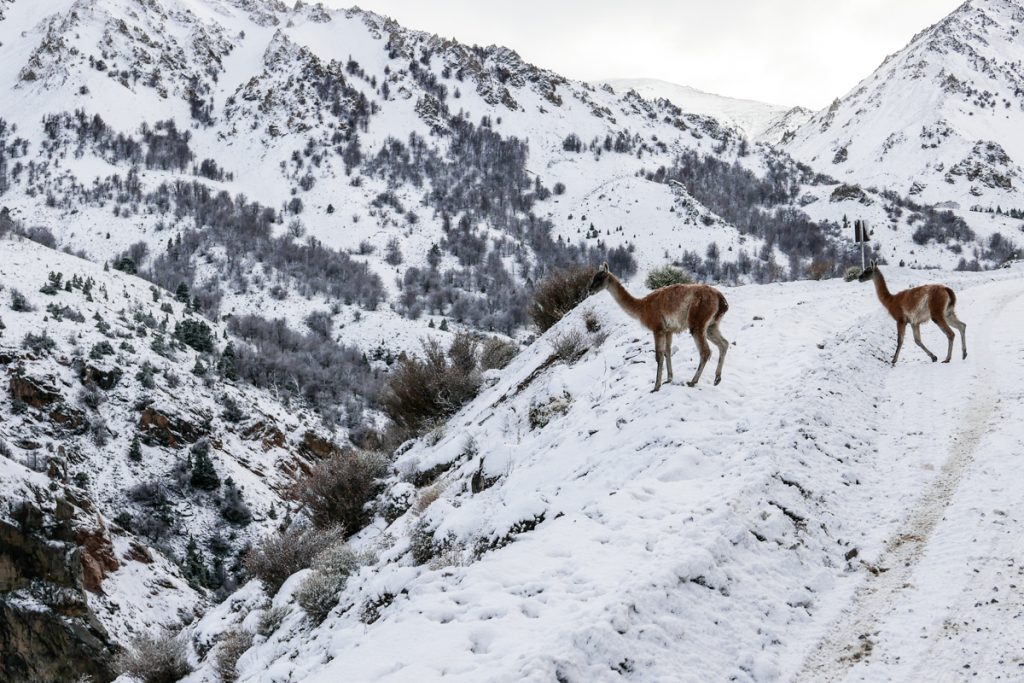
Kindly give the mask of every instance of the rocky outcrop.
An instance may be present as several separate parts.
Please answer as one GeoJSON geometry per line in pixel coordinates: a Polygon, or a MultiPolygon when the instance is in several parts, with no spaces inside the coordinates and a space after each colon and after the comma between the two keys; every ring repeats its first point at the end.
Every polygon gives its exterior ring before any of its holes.
{"type": "Polygon", "coordinates": [[[95,682],[112,680],[111,661],[117,647],[89,608],[86,592],[92,584],[97,590],[105,572],[117,567],[109,540],[102,525],[89,531],[86,522],[92,514],[64,498],[58,499],[55,510],[48,512],[31,502],[25,501],[15,508],[12,520],[0,519],[0,649],[3,653],[0,683],[31,681],[67,681],[90,675],[95,682]]]}
{"type": "Polygon", "coordinates": [[[178,448],[186,444],[194,443],[209,433],[209,429],[204,419],[193,416],[184,416],[175,414],[171,411],[150,405],[143,410],[138,425],[140,432],[164,446],[178,448]]]}
{"type": "Polygon", "coordinates": [[[11,398],[22,402],[29,406],[40,409],[44,408],[60,400],[62,396],[55,387],[44,381],[16,373],[10,377],[9,388],[11,398]]]}

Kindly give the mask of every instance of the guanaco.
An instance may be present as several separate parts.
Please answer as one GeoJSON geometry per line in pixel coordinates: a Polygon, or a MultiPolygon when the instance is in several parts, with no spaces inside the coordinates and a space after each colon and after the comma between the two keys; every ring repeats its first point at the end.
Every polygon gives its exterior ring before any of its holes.
{"type": "Polygon", "coordinates": [[[892,361],[892,366],[896,364],[903,344],[906,326],[911,325],[915,341],[935,363],[938,358],[923,344],[920,334],[920,325],[930,319],[943,331],[948,341],[947,355],[943,363],[949,363],[952,356],[955,337],[951,325],[960,331],[963,359],[967,358],[966,333],[966,325],[958,319],[955,312],[956,296],[952,289],[944,285],[934,284],[920,286],[908,289],[895,294],[890,293],[883,275],[875,261],[858,278],[860,282],[873,280],[878,298],[897,324],[897,346],[892,361]]]}
{"type": "Polygon", "coordinates": [[[605,288],[626,313],[640,321],[654,336],[657,370],[656,380],[652,393],[659,391],[662,384],[662,367],[667,366],[666,382],[671,383],[673,378],[671,355],[673,334],[686,330],[690,332],[700,354],[699,365],[691,381],[687,383],[691,388],[697,384],[711,354],[708,338],[719,348],[719,355],[714,384],[720,384],[728,342],[720,332],[719,323],[729,307],[723,294],[710,286],[702,284],[676,284],[662,287],[639,299],[632,296],[604,263],[595,274],[589,287],[591,295],[605,288]]]}

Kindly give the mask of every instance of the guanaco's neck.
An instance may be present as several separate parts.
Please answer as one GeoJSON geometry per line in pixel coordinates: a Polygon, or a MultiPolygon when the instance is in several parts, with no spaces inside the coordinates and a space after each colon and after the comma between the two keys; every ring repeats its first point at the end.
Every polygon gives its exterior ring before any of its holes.
{"type": "Polygon", "coordinates": [[[640,318],[640,309],[639,300],[631,295],[616,277],[611,276],[607,289],[613,298],[623,310],[633,317],[640,318]]]}
{"type": "Polygon", "coordinates": [[[873,281],[877,295],[881,303],[888,308],[893,297],[888,288],[885,280],[880,270],[876,269],[873,274],[873,281]]]}

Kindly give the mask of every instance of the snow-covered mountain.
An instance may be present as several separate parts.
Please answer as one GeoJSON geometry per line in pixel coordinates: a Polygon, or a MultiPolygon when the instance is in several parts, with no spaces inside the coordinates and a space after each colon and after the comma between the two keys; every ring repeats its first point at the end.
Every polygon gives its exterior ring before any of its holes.
{"type": "Polygon", "coordinates": [[[737,127],[752,141],[762,141],[777,144],[787,132],[797,127],[810,117],[813,112],[803,107],[789,107],[708,93],[692,87],[655,79],[628,79],[622,78],[600,81],[620,91],[633,90],[649,100],[668,99],[684,111],[709,116],[737,127]]]}
{"type": "MultiPolygon", "coordinates": [[[[810,311],[818,337],[841,328],[850,348],[828,348],[827,358],[852,368],[871,347],[864,331],[840,325],[851,310],[867,317],[870,304],[836,305],[851,290],[837,284],[750,285],[837,275],[859,258],[843,220],[867,219],[875,230],[871,251],[895,265],[974,268],[1003,262],[1014,249],[1010,240],[1019,215],[941,212],[924,193],[915,198],[805,156],[815,169],[763,141],[783,138],[805,112],[707,96],[582,83],[530,64],[509,48],[469,46],[403,27],[375,13],[272,0],[0,0],[0,368],[7,386],[0,404],[0,533],[21,559],[2,578],[0,638],[19,655],[22,677],[110,676],[109,656],[143,631],[187,625],[187,653],[202,680],[230,676],[214,660],[257,647],[238,664],[249,680],[338,678],[333,656],[372,678],[381,659],[354,655],[409,641],[411,632],[457,621],[472,646],[438,640],[468,680],[481,671],[473,658],[525,677],[585,679],[661,671],[651,658],[685,664],[692,655],[659,651],[617,590],[666,626],[652,638],[676,639],[682,621],[660,613],[619,547],[646,533],[652,549],[640,562],[661,590],[683,582],[687,597],[738,593],[744,614],[773,609],[769,632],[787,638],[834,559],[827,532],[810,529],[796,559],[778,550],[800,535],[784,525],[813,510],[827,525],[855,508],[844,492],[820,496],[800,511],[783,452],[769,452],[753,431],[796,419],[773,400],[784,391],[806,415],[817,409],[800,380],[830,372],[798,323],[810,311]],[[702,279],[732,285],[736,374],[757,377],[758,402],[740,383],[714,396],[713,410],[687,408],[691,425],[652,425],[632,374],[646,346],[632,326],[601,308],[534,339],[528,315],[533,286],[561,268],[607,260],[637,290],[651,267],[675,262],[702,279]],[[218,607],[211,604],[247,577],[241,561],[249,546],[312,517],[295,484],[358,447],[386,466],[385,489],[357,512],[375,520],[333,559],[357,574],[324,624],[350,639],[340,645],[291,600],[309,569],[269,597],[252,581],[218,607]],[[401,357],[451,343],[464,333],[522,354],[508,369],[480,371],[484,394],[451,423],[413,437],[395,451],[384,390],[401,357]],[[767,566],[797,606],[773,602],[716,569],[720,561],[767,566]],[[513,585],[505,570],[528,564],[532,538],[544,538],[540,566],[565,582],[513,585]],[[463,581],[484,611],[461,612],[443,598],[463,581]],[[569,629],[580,595],[591,596],[589,634],[569,629]],[[607,646],[647,657],[596,661],[586,651],[607,646]],[[704,521],[663,547],[642,525],[668,536],[698,518],[704,521]],[[558,561],[570,546],[591,562],[578,571],[558,561]],[[493,619],[509,624],[510,641],[474,623],[493,619]],[[795,364],[763,374],[758,363],[783,355],[795,364]],[[774,346],[743,356],[777,329],[790,330],[774,346]],[[681,465],[670,463],[683,444],[703,444],[681,465]],[[620,484],[633,476],[647,482],[620,499],[620,484]],[[61,637],[51,642],[31,636],[56,624],[61,637]],[[740,520],[751,521],[753,532],[732,534],[740,520]],[[662,494],[686,499],[666,507],[662,494]],[[765,314],[782,322],[765,330],[765,314]]],[[[762,679],[789,666],[786,653],[744,620],[734,633],[768,653],[734,649],[707,671],[762,679]]],[[[814,487],[839,489],[857,473],[824,461],[809,466],[814,487]]],[[[865,392],[850,390],[865,425],[878,423],[865,392]]],[[[433,673],[442,659],[418,650],[412,657],[433,673]]],[[[847,432],[829,432],[820,441],[832,451],[847,432]]],[[[401,660],[391,678],[415,674],[401,660]]],[[[711,607],[697,615],[710,633],[711,607]]],[[[841,409],[830,394],[826,418],[841,409]]]]}
{"type": "Polygon", "coordinates": [[[1024,210],[1024,139],[1019,132],[1024,128],[1024,45],[1024,5],[1018,0],[968,0],[946,18],[916,35],[906,48],[888,58],[855,88],[786,137],[782,147],[816,169],[844,181],[894,189],[926,203],[959,206],[965,213],[972,207],[1024,210]]]}

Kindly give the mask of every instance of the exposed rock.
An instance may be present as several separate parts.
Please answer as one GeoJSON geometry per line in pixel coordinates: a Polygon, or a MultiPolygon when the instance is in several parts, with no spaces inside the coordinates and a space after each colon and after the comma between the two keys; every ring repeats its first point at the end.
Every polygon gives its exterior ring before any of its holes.
{"type": "Polygon", "coordinates": [[[83,384],[93,384],[106,391],[112,390],[117,384],[123,375],[122,369],[118,368],[105,369],[88,364],[83,364],[80,369],[79,378],[83,384]]]}
{"type": "Polygon", "coordinates": [[[66,500],[59,500],[56,511],[51,516],[32,503],[26,501],[15,510],[14,521],[0,520],[0,649],[4,654],[0,683],[28,681],[66,681],[89,675],[99,682],[113,679],[110,663],[116,647],[90,610],[86,596],[86,564],[94,562],[102,563],[102,548],[110,544],[101,531],[88,537],[88,547],[81,547],[67,538],[75,520],[81,518],[83,510],[66,500]]]}
{"type": "Polygon", "coordinates": [[[32,407],[40,409],[61,400],[61,395],[56,387],[41,380],[15,373],[10,377],[9,389],[12,399],[19,400],[32,407]]]}
{"type": "Polygon", "coordinates": [[[324,459],[343,451],[331,441],[320,436],[311,431],[306,431],[299,448],[305,454],[320,459],[324,459]]]}
{"type": "Polygon", "coordinates": [[[283,447],[286,443],[286,439],[284,434],[276,425],[270,424],[262,420],[257,420],[252,424],[244,428],[240,434],[241,438],[250,441],[260,440],[265,452],[275,448],[283,447]]]}
{"type": "Polygon", "coordinates": [[[187,443],[193,443],[208,434],[209,430],[200,419],[190,416],[194,422],[179,415],[170,414],[151,405],[145,408],[140,417],[139,424],[139,431],[161,444],[168,447],[178,448],[187,443]]]}

